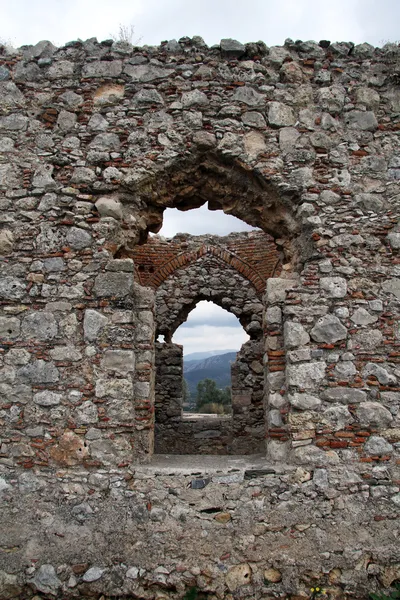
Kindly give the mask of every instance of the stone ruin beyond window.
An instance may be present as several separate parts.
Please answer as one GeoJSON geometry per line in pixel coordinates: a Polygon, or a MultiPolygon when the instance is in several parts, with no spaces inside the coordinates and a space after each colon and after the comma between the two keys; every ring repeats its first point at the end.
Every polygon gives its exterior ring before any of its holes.
{"type": "Polygon", "coordinates": [[[179,235],[168,241],[153,236],[146,244],[136,248],[132,255],[136,265],[136,276],[142,285],[148,285],[156,289],[156,336],[163,335],[165,341],[156,343],[155,368],[155,452],[165,454],[253,454],[265,452],[267,432],[268,400],[265,384],[265,369],[263,363],[263,313],[262,294],[267,278],[279,273],[281,268],[279,257],[272,239],[266,234],[254,231],[247,233],[236,233],[224,237],[179,235]],[[250,338],[241,348],[231,369],[232,416],[183,415],[183,400],[182,395],[183,365],[182,346],[172,343],[172,337],[177,328],[184,322],[192,309],[201,300],[211,301],[236,315],[250,338]]]}

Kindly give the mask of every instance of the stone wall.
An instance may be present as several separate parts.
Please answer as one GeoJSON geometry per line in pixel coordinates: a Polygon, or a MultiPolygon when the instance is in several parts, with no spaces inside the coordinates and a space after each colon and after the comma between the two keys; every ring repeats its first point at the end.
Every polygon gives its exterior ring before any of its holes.
{"type": "Polygon", "coordinates": [[[213,598],[310,595],[311,583],[327,585],[331,597],[365,597],[371,588],[399,579],[398,521],[400,500],[399,229],[399,47],[286,41],[282,48],[226,41],[210,49],[198,37],[139,49],[121,42],[76,41],[57,49],[47,42],[0,54],[0,250],[2,258],[0,276],[0,496],[0,598],[28,597],[36,592],[63,597],[130,594],[139,598],[181,597],[193,585],[213,598]],[[266,381],[263,398],[268,411],[267,457],[260,463],[237,466],[233,457],[209,468],[204,457],[185,468],[183,460],[148,467],[154,448],[154,409],[155,293],[137,282],[130,253],[161,227],[164,208],[194,209],[206,203],[259,228],[274,239],[283,270],[267,280],[261,336],[265,346],[266,381]]]}

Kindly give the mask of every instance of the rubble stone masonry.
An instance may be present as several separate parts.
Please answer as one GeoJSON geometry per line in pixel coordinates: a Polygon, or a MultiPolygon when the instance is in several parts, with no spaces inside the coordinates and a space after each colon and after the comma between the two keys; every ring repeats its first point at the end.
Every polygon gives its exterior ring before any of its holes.
{"type": "Polygon", "coordinates": [[[399,515],[400,511],[400,221],[400,47],[392,43],[376,49],[367,44],[286,41],[282,48],[227,40],[209,49],[199,36],[137,49],[124,42],[75,41],[57,49],[49,42],[0,52],[0,598],[183,598],[189,592],[210,600],[248,598],[311,598],[310,588],[321,587],[329,598],[366,598],[371,591],[400,579],[399,515]],[[258,359],[249,407],[256,401],[257,414],[246,434],[267,432],[256,456],[154,456],[155,368],[156,329],[168,336],[188,315],[172,293],[198,270],[207,275],[186,299],[189,309],[229,278],[242,283],[219,299],[253,332],[252,344],[261,344],[262,373],[258,359]],[[161,247],[155,258],[145,248],[149,232],[159,232],[165,208],[192,209],[207,204],[211,210],[222,210],[261,230],[238,246],[233,239],[187,241],[191,255],[181,248],[184,238],[149,243],[161,247]],[[250,247],[258,235],[266,240],[260,258],[250,247]],[[251,290],[257,310],[250,311],[244,290],[251,290]],[[214,267],[219,277],[208,277],[214,267]]]}

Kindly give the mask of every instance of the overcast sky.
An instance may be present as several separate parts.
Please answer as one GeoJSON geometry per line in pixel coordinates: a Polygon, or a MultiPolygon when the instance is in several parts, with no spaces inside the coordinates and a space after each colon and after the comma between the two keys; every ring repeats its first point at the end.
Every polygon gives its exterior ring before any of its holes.
{"type": "Polygon", "coordinates": [[[14,45],[33,44],[42,39],[48,39],[58,45],[80,38],[84,40],[93,37],[103,40],[118,32],[119,24],[135,26],[136,37],[141,39],[143,44],[159,44],[160,40],[177,39],[183,36],[201,35],[209,45],[218,43],[221,38],[232,37],[244,42],[263,40],[268,45],[282,44],[286,38],[309,40],[328,39],[332,41],[351,41],[358,43],[366,41],[377,46],[388,40],[393,41],[399,38],[400,0],[337,0],[329,2],[325,0],[209,0],[198,2],[187,0],[13,0],[9,2],[3,1],[1,14],[0,37],[11,40],[14,45]]]}
{"type": "MultiPolygon", "coordinates": [[[[376,46],[399,40],[400,0],[257,0],[202,0],[198,2],[187,0],[13,0],[9,2],[3,0],[0,25],[0,39],[16,47],[48,39],[56,45],[62,45],[69,41],[96,37],[100,41],[118,35],[120,24],[126,27],[135,26],[134,41],[142,44],[157,45],[163,40],[178,39],[183,36],[201,35],[209,46],[218,43],[221,38],[231,37],[242,42],[263,40],[268,46],[283,44],[286,38],[310,40],[352,41],[356,43],[368,42],[376,46]]],[[[187,323],[180,327],[173,340],[184,344],[185,353],[197,351],[240,347],[246,336],[237,319],[225,317],[228,313],[209,303],[201,303],[191,314],[187,323]]],[[[248,226],[235,219],[216,212],[210,212],[204,207],[195,212],[166,211],[162,235],[169,237],[178,232],[197,234],[212,233],[223,235],[231,231],[248,230],[248,226]]]]}

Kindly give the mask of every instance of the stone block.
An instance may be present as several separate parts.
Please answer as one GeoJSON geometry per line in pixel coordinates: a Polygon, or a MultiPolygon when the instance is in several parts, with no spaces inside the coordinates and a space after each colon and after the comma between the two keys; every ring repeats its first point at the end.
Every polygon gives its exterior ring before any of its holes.
{"type": "Polygon", "coordinates": [[[374,435],[370,436],[365,444],[363,449],[366,454],[372,456],[376,456],[391,455],[394,449],[392,445],[384,438],[379,436],[374,435]]]}
{"type": "Polygon", "coordinates": [[[342,298],[346,296],[347,292],[347,283],[345,279],[340,277],[324,277],[320,279],[320,286],[322,291],[325,292],[326,296],[332,298],[342,298]]]}
{"type": "Polygon", "coordinates": [[[21,332],[25,339],[33,339],[41,341],[49,341],[53,339],[57,336],[58,330],[57,322],[52,312],[42,311],[31,311],[22,319],[21,332]]]}
{"type": "Polygon", "coordinates": [[[90,309],[86,309],[84,316],[83,326],[84,332],[84,336],[87,341],[95,341],[108,322],[108,318],[97,311],[90,309]]]}
{"type": "Polygon", "coordinates": [[[345,326],[343,326],[339,319],[333,315],[329,314],[319,318],[310,333],[312,339],[318,342],[329,343],[333,343],[345,339],[347,336],[347,330],[345,326]]]}
{"type": "Polygon", "coordinates": [[[367,395],[365,391],[359,389],[342,387],[337,387],[333,388],[328,388],[322,392],[321,397],[324,401],[333,402],[339,402],[347,404],[357,404],[361,402],[365,402],[367,399],[367,395]]]}
{"type": "Polygon", "coordinates": [[[287,366],[287,381],[288,385],[306,389],[313,389],[325,378],[326,363],[322,361],[320,362],[314,362],[291,365],[287,366]]]}
{"type": "Polygon", "coordinates": [[[96,278],[93,291],[97,296],[104,297],[124,297],[133,293],[133,275],[129,273],[119,272],[108,272],[99,274],[96,278]]]}
{"type": "Polygon", "coordinates": [[[101,361],[101,368],[108,370],[114,371],[118,372],[122,374],[130,372],[134,372],[135,368],[135,356],[133,351],[129,350],[122,350],[119,349],[115,350],[106,350],[103,357],[101,361]]]}
{"type": "Polygon", "coordinates": [[[303,393],[295,393],[289,395],[288,398],[291,405],[298,410],[314,410],[318,409],[321,405],[321,400],[317,397],[309,394],[303,393]]]}
{"type": "Polygon", "coordinates": [[[388,409],[376,402],[367,401],[359,405],[357,409],[357,417],[361,425],[375,427],[379,429],[382,429],[386,427],[393,421],[393,417],[388,409]]]}
{"type": "Polygon", "coordinates": [[[295,348],[308,344],[310,340],[310,336],[309,335],[301,324],[293,321],[286,321],[284,325],[284,332],[285,348],[295,348]]]}
{"type": "Polygon", "coordinates": [[[99,213],[102,217],[112,217],[117,220],[121,220],[123,216],[123,208],[121,202],[117,198],[111,197],[101,197],[95,204],[96,207],[99,213]]]}
{"type": "Polygon", "coordinates": [[[275,127],[288,127],[294,125],[296,120],[292,108],[280,102],[270,102],[268,108],[268,122],[270,126],[275,127]]]}
{"type": "Polygon", "coordinates": [[[236,40],[229,38],[221,40],[220,45],[222,56],[228,59],[236,59],[240,58],[246,53],[246,49],[245,45],[241,43],[236,40]]]}
{"type": "Polygon", "coordinates": [[[7,341],[15,339],[20,335],[20,320],[15,317],[0,317],[0,339],[3,339],[7,341]]]}

